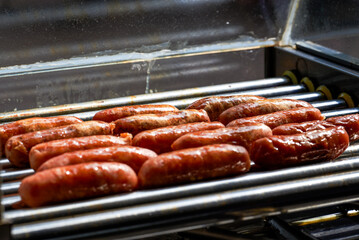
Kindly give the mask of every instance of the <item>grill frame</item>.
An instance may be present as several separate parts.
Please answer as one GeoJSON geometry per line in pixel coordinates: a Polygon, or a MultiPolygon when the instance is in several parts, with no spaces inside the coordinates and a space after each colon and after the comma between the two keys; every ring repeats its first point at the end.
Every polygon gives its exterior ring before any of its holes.
{"type": "MultiPolygon", "coordinates": [[[[359,181],[359,168],[358,145],[352,145],[344,154],[341,161],[330,163],[320,163],[274,171],[258,173],[251,173],[243,176],[172,187],[163,190],[143,191],[149,195],[141,201],[125,205],[130,201],[138,199],[137,192],[123,195],[122,204],[112,205],[113,197],[100,198],[109,201],[107,208],[100,200],[97,209],[89,201],[88,209],[84,208],[79,212],[60,209],[60,213],[65,215],[57,215],[51,220],[46,214],[46,208],[40,209],[42,215],[47,217],[35,220],[29,216],[33,216],[34,212],[28,211],[28,219],[20,215],[27,212],[19,209],[17,219],[23,219],[18,222],[14,221],[10,224],[2,223],[1,227],[12,239],[52,237],[60,233],[59,239],[64,239],[112,234],[129,238],[138,238],[137,232],[142,231],[145,236],[181,231],[203,227],[224,224],[235,221],[245,221],[249,219],[278,215],[290,211],[294,212],[307,207],[318,208],[343,202],[357,201],[359,196],[351,194],[359,181]],[[99,227],[106,229],[98,229],[89,233],[77,233],[80,226],[86,232],[90,226],[94,228],[99,227]],[[82,225],[83,219],[93,219],[93,224],[82,225]],[[297,191],[288,196],[291,187],[295,186],[297,191]],[[115,221],[115,225],[108,224],[110,220],[115,221]],[[273,179],[268,180],[268,175],[272,175],[273,179]],[[155,207],[155,212],[148,209],[155,207]],[[116,218],[110,217],[115,212],[116,218]],[[340,189],[341,196],[336,195],[340,189]],[[133,198],[125,199],[133,194],[133,198]],[[238,185],[232,184],[237,181],[238,185]]],[[[359,72],[291,48],[275,48],[266,48],[266,77],[280,76],[285,68],[299,73],[298,78],[309,76],[316,86],[325,84],[325,76],[332,74],[359,78],[359,72]],[[303,64],[309,69],[319,69],[311,73],[301,68],[303,64]]],[[[92,105],[95,109],[110,107],[114,105],[96,105],[93,102],[55,107],[50,107],[42,111],[46,115],[50,114],[45,110],[50,109],[54,115],[64,114],[63,108],[72,110],[74,106],[79,106],[80,112],[67,114],[81,117],[86,120],[90,119],[94,113],[93,109],[84,107],[92,105]]],[[[343,100],[334,100],[330,103],[326,101],[312,103],[330,110],[323,113],[327,116],[334,116],[359,112],[359,108],[332,109],[332,105],[340,108],[344,105],[343,100]]],[[[196,98],[178,100],[152,101],[154,103],[168,103],[182,107],[201,96],[212,95],[233,95],[233,92],[218,92],[215,85],[209,94],[200,89],[196,98]]],[[[315,100],[322,99],[324,94],[318,92],[310,93],[305,92],[284,97],[306,100],[309,95],[315,100]]],[[[8,113],[1,121],[5,122],[30,116],[25,113],[19,117],[18,113],[8,113]]],[[[289,89],[285,86],[274,89],[264,89],[270,97],[278,97],[278,88],[289,89]]],[[[264,92],[258,89],[235,92],[235,93],[236,94],[264,92]]],[[[10,211],[5,209],[3,221],[15,220],[6,213],[10,211]]],[[[27,111],[32,117],[39,114],[36,109],[27,111]]],[[[122,98],[122,103],[116,102],[115,106],[127,104],[126,98],[122,98]]],[[[1,166],[8,167],[7,162],[3,161],[1,166]]],[[[301,90],[305,89],[305,85],[298,85],[301,90]]],[[[81,208],[81,201],[74,204],[81,208]]],[[[172,92],[163,94],[171,96],[172,92]]],[[[144,94],[143,98],[149,97],[144,94]]],[[[135,103],[144,103],[140,101],[135,103]]]]}

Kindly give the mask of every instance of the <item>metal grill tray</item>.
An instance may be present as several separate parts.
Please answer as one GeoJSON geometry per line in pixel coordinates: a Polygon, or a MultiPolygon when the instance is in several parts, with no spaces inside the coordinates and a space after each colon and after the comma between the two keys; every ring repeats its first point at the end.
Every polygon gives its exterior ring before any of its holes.
{"type": "MultiPolygon", "coordinates": [[[[353,201],[359,197],[352,192],[359,186],[359,157],[356,156],[359,149],[359,144],[352,144],[337,161],[320,163],[277,170],[258,172],[251,172],[240,176],[150,190],[143,190],[127,193],[33,209],[12,209],[11,205],[20,199],[16,192],[22,178],[34,172],[30,169],[14,170],[8,160],[2,159],[0,164],[3,168],[0,174],[4,182],[0,189],[4,195],[0,202],[7,208],[3,215],[4,220],[11,223],[11,236],[15,239],[37,239],[61,235],[63,239],[93,236],[109,233],[123,233],[125,237],[134,238],[141,236],[138,231],[145,231],[155,227],[158,234],[164,231],[169,232],[184,229],[201,227],[216,224],[227,223],[239,218],[243,220],[251,218],[280,214],[284,211],[299,211],[299,209],[335,204],[339,201],[353,201]]],[[[111,100],[104,100],[105,104],[100,106],[93,103],[86,103],[9,113],[2,118],[3,122],[16,120],[23,117],[67,114],[81,117],[85,120],[91,119],[96,109],[100,109],[123,105],[147,103],[169,103],[181,108],[202,96],[215,95],[254,94],[274,98],[282,97],[309,101],[321,110],[332,109],[323,113],[327,116],[335,116],[359,112],[358,108],[346,109],[346,102],[340,99],[323,101],[325,96],[318,92],[308,93],[304,85],[290,85],[287,78],[277,78],[252,81],[233,89],[234,84],[229,84],[196,89],[184,99],[176,100],[185,90],[111,100]]]]}

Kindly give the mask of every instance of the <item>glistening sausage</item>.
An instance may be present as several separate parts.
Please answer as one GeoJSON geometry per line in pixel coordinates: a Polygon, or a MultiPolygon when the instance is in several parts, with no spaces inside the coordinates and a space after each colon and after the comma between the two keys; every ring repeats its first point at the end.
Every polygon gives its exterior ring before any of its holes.
{"type": "Polygon", "coordinates": [[[263,97],[251,95],[234,95],[232,96],[214,96],[203,98],[194,102],[187,107],[186,109],[203,109],[207,112],[209,117],[210,117],[211,121],[218,121],[218,118],[221,113],[227,109],[228,109],[236,105],[243,103],[256,101],[266,99],[263,97]]]}
{"type": "Polygon", "coordinates": [[[256,163],[256,165],[267,167],[282,167],[309,161],[332,160],[336,158],[345,151],[349,144],[349,136],[343,127],[339,126],[322,130],[310,131],[305,133],[292,135],[277,135],[270,137],[257,140],[251,146],[250,154],[252,161],[256,163]]]}
{"type": "Polygon", "coordinates": [[[134,190],[137,186],[138,180],[135,172],[128,166],[124,164],[112,162],[102,163],[97,163],[86,163],[68,166],[49,169],[41,172],[36,173],[23,179],[19,189],[19,193],[23,202],[30,207],[37,207],[55,203],[104,195],[122,192],[128,192],[134,190]]]}
{"type": "Polygon", "coordinates": [[[172,151],[171,145],[175,140],[184,135],[188,133],[196,132],[206,130],[211,130],[220,128],[224,128],[224,125],[218,122],[199,122],[195,123],[191,123],[174,126],[159,128],[151,130],[144,131],[136,135],[133,140],[133,145],[150,149],[158,153],[162,153],[172,151]]]}
{"type": "Polygon", "coordinates": [[[37,117],[20,120],[10,123],[5,124],[0,126],[0,156],[5,155],[5,145],[7,141],[10,137],[26,133],[31,132],[48,129],[50,128],[67,125],[82,122],[82,120],[78,118],[70,116],[60,116],[56,117],[37,117]]]}
{"type": "Polygon", "coordinates": [[[331,127],[335,127],[335,125],[326,121],[316,120],[314,121],[310,121],[298,123],[292,123],[281,125],[277,127],[272,130],[274,136],[275,135],[290,135],[308,132],[308,131],[312,131],[326,129],[331,127]]]}
{"type": "Polygon", "coordinates": [[[236,106],[232,107],[221,113],[219,117],[219,121],[226,125],[230,122],[236,119],[246,117],[250,117],[260,115],[281,111],[302,107],[313,107],[310,103],[304,101],[288,99],[265,99],[267,100],[255,101],[256,102],[243,103],[236,106]]]}
{"type": "Polygon", "coordinates": [[[56,140],[48,142],[41,143],[31,148],[29,155],[30,167],[36,170],[45,162],[49,159],[67,152],[71,152],[79,150],[91,149],[96,148],[103,147],[107,147],[119,145],[131,145],[132,139],[132,135],[128,133],[122,133],[120,137],[108,135],[98,135],[81,137],[64,139],[56,140]]]}
{"type": "Polygon", "coordinates": [[[113,147],[108,147],[76,151],[63,154],[50,159],[41,165],[38,169],[38,171],[42,171],[47,169],[69,165],[71,165],[88,162],[118,162],[123,163],[129,166],[137,173],[142,165],[146,161],[150,158],[156,157],[158,155],[151,150],[138,147],[130,146],[115,146],[113,147]]]}
{"type": "Polygon", "coordinates": [[[272,129],[278,126],[289,123],[296,123],[315,120],[323,120],[324,118],[319,109],[315,108],[308,108],[302,107],[304,108],[298,108],[284,111],[280,111],[268,114],[250,117],[242,118],[234,120],[226,126],[229,127],[239,126],[246,123],[262,123],[268,125],[272,129]]]}
{"type": "Polygon", "coordinates": [[[40,131],[32,132],[12,137],[7,141],[5,148],[6,155],[9,160],[16,166],[21,167],[25,167],[29,165],[29,158],[28,154],[32,147],[38,144],[54,140],[86,136],[95,135],[108,135],[112,134],[113,129],[114,125],[108,123],[97,121],[88,121],[86,122],[78,123],[49,129],[40,131]]]}
{"type": "Polygon", "coordinates": [[[347,132],[349,136],[350,141],[355,141],[359,139],[359,114],[350,114],[352,115],[347,115],[343,116],[333,117],[326,119],[326,121],[335,125],[339,126],[343,126],[347,132]]]}
{"type": "Polygon", "coordinates": [[[106,122],[111,122],[121,118],[142,114],[149,114],[153,113],[153,114],[169,112],[174,112],[179,111],[176,107],[169,105],[161,104],[163,105],[139,105],[127,106],[119,107],[108,109],[98,112],[94,115],[93,120],[98,120],[106,122]]]}
{"type": "Polygon", "coordinates": [[[178,150],[180,149],[197,147],[207,145],[223,143],[238,145],[242,146],[248,149],[251,143],[256,140],[260,138],[272,136],[272,132],[270,128],[264,124],[258,123],[251,123],[240,126],[228,128],[222,128],[214,130],[209,130],[191,133],[185,135],[177,139],[172,145],[172,150],[178,150]]]}
{"type": "Polygon", "coordinates": [[[204,110],[196,110],[192,109],[190,110],[185,110],[177,112],[173,112],[158,114],[145,114],[132,116],[120,119],[115,121],[115,125],[114,133],[119,134],[123,132],[128,132],[134,135],[138,134],[140,132],[147,130],[163,127],[195,122],[209,122],[210,120],[207,114],[204,110]]]}
{"type": "Polygon", "coordinates": [[[159,155],[158,157],[152,158],[146,161],[141,168],[138,174],[140,185],[145,188],[150,187],[162,186],[174,184],[224,176],[240,174],[249,171],[250,167],[250,161],[247,150],[243,147],[226,144],[216,144],[207,146],[176,151],[159,155]]]}

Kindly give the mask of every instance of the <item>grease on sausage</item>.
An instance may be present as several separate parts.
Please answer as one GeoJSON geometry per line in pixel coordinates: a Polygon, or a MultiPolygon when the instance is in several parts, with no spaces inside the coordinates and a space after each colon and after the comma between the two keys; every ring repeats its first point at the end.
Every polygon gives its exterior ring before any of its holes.
{"type": "Polygon", "coordinates": [[[196,148],[186,149],[162,154],[157,157],[147,160],[141,168],[138,174],[140,185],[145,188],[150,187],[163,186],[199,180],[226,176],[240,174],[249,171],[250,167],[250,161],[248,153],[246,149],[240,146],[236,146],[227,144],[217,144],[196,148]]]}
{"type": "Polygon", "coordinates": [[[158,114],[145,114],[132,116],[120,119],[115,121],[115,125],[114,133],[119,134],[124,132],[128,132],[134,135],[138,134],[140,132],[147,130],[163,127],[195,122],[209,122],[210,120],[207,114],[204,110],[196,110],[192,109],[190,110],[186,110],[175,112],[166,113],[158,114]]]}
{"type": "Polygon", "coordinates": [[[59,139],[62,139],[78,137],[94,135],[108,135],[112,134],[113,128],[113,124],[97,121],[88,121],[86,122],[78,123],[49,129],[40,131],[32,132],[15,136],[10,138],[7,142],[5,148],[6,156],[15,166],[20,167],[25,167],[29,165],[29,152],[33,146],[41,143],[59,139]]]}
{"type": "Polygon", "coordinates": [[[232,107],[221,113],[219,117],[219,121],[226,125],[227,124],[232,121],[239,118],[256,116],[270,113],[292,109],[302,107],[313,107],[310,103],[304,101],[288,99],[265,99],[267,100],[254,101],[256,102],[243,103],[236,106],[232,107]]]}
{"type": "Polygon", "coordinates": [[[272,132],[270,128],[264,124],[258,123],[250,123],[237,127],[225,128],[221,128],[214,130],[209,130],[191,133],[185,135],[177,139],[172,145],[172,150],[178,150],[180,149],[197,147],[207,145],[223,143],[230,144],[239,145],[249,149],[250,144],[254,141],[260,138],[272,136],[272,132]]]}
{"type": "Polygon", "coordinates": [[[274,136],[275,135],[290,135],[308,132],[309,131],[320,130],[325,129],[336,126],[326,121],[318,120],[314,120],[316,121],[310,121],[298,123],[292,123],[281,125],[277,127],[272,130],[274,136]]]}
{"type": "Polygon", "coordinates": [[[343,116],[333,117],[326,119],[326,121],[335,125],[339,126],[343,126],[347,132],[351,141],[355,141],[359,139],[359,114],[350,114],[352,115],[347,115],[343,116]]]}
{"type": "Polygon", "coordinates": [[[66,125],[83,122],[78,118],[70,116],[58,116],[56,117],[37,117],[20,120],[10,123],[4,124],[0,126],[0,156],[5,155],[5,145],[7,141],[10,137],[26,133],[43,130],[66,125]]]}
{"type": "Polygon", "coordinates": [[[321,130],[311,131],[305,133],[292,135],[277,135],[257,140],[252,144],[250,152],[251,159],[255,162],[256,165],[267,167],[282,167],[309,161],[332,160],[336,158],[345,151],[349,144],[349,136],[343,127],[339,126],[337,127],[333,127],[321,130]]]}
{"type": "Polygon", "coordinates": [[[199,122],[195,123],[191,123],[174,126],[159,128],[151,130],[144,131],[136,135],[133,140],[133,145],[150,149],[158,153],[162,153],[172,151],[171,145],[175,140],[184,135],[188,133],[201,131],[206,130],[211,130],[220,128],[224,128],[224,125],[218,122],[199,122]]]}
{"type": "Polygon", "coordinates": [[[161,104],[163,105],[139,105],[127,106],[119,107],[108,109],[98,112],[94,115],[93,120],[98,120],[106,122],[111,122],[117,120],[121,118],[142,114],[154,114],[179,111],[176,107],[169,105],[161,104]]]}
{"type": "Polygon", "coordinates": [[[38,171],[41,171],[52,168],[88,162],[118,162],[123,163],[129,166],[137,173],[142,165],[146,161],[150,158],[156,157],[158,155],[156,153],[148,149],[138,147],[130,146],[115,146],[113,147],[105,147],[93,149],[76,151],[62,154],[50,159],[42,164],[38,169],[38,171]]]}
{"type": "Polygon", "coordinates": [[[49,159],[67,152],[71,152],[79,150],[91,149],[96,148],[103,147],[107,147],[119,145],[131,145],[132,139],[132,135],[128,133],[122,133],[120,137],[108,135],[98,135],[81,137],[64,139],[55,140],[48,142],[41,143],[31,148],[29,155],[30,167],[36,170],[45,162],[49,159]]]}
{"type": "Polygon", "coordinates": [[[196,101],[189,105],[186,109],[203,109],[207,112],[209,117],[210,117],[211,121],[218,121],[218,118],[221,113],[227,109],[242,103],[251,102],[266,99],[263,97],[251,95],[234,95],[232,96],[213,96],[200,99],[196,101]]]}
{"type": "Polygon", "coordinates": [[[22,180],[19,191],[22,200],[28,207],[38,207],[54,203],[105,195],[122,192],[128,192],[133,190],[137,187],[138,181],[136,174],[130,167],[124,164],[115,162],[99,163],[94,162],[90,163],[86,163],[49,169],[44,171],[38,172],[33,175],[29,176],[22,180]]]}
{"type": "Polygon", "coordinates": [[[246,123],[262,123],[268,125],[272,129],[278,126],[289,123],[296,123],[315,120],[323,120],[324,118],[319,109],[315,108],[308,108],[302,107],[304,108],[298,108],[284,111],[280,111],[263,115],[256,116],[243,118],[238,119],[234,120],[226,126],[229,127],[239,126],[246,123]]]}

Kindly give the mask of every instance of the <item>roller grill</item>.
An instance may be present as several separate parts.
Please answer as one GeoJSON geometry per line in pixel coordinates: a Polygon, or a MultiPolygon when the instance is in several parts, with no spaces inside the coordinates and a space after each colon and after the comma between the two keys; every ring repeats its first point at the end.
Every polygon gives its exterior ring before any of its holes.
{"type": "MultiPolygon", "coordinates": [[[[0,163],[2,167],[1,176],[3,180],[1,187],[3,196],[1,201],[4,208],[3,219],[10,223],[10,234],[13,239],[35,239],[53,237],[64,239],[103,236],[116,236],[128,238],[140,238],[185,231],[189,234],[199,234],[198,229],[210,226],[225,226],[236,223],[244,223],[265,217],[280,216],[287,212],[296,213],[308,208],[315,209],[356,201],[359,196],[354,190],[359,180],[359,168],[358,147],[354,142],[337,161],[318,163],[302,166],[263,172],[251,172],[240,176],[150,190],[139,190],[134,192],[60,204],[34,209],[14,209],[13,207],[20,199],[17,192],[21,179],[34,173],[32,169],[15,169],[7,159],[2,159],[0,163]]],[[[326,117],[359,112],[359,108],[349,108],[346,99],[328,99],[325,93],[318,91],[310,92],[306,83],[293,84],[293,79],[285,76],[243,82],[218,85],[193,89],[189,89],[105,100],[98,104],[90,102],[9,113],[2,118],[3,123],[26,117],[56,115],[73,115],[89,121],[98,109],[131,104],[158,103],[171,104],[179,108],[184,108],[193,101],[206,96],[219,95],[253,94],[271,98],[288,98],[308,101],[321,110],[326,117]]]]}
{"type": "MultiPolygon", "coordinates": [[[[88,121],[99,110],[118,106],[163,103],[182,108],[202,97],[216,95],[254,94],[270,98],[287,98],[308,101],[321,110],[326,117],[358,113],[358,93],[359,65],[357,51],[358,5],[355,1],[257,0],[211,0],[207,1],[119,0],[65,1],[13,0],[0,2],[0,27],[2,34],[0,41],[0,103],[1,107],[0,124],[35,116],[73,115],[88,121]],[[327,45],[341,48],[345,54],[323,47],[327,45]]],[[[53,205],[40,208],[15,208],[20,198],[17,193],[21,180],[34,172],[30,169],[15,169],[7,159],[0,159],[1,195],[1,209],[0,238],[9,239],[155,239],[162,236],[166,239],[278,239],[278,235],[283,238],[298,239],[343,239],[358,238],[359,144],[354,142],[337,160],[268,171],[252,171],[244,175],[102,197],[53,205]]]]}

